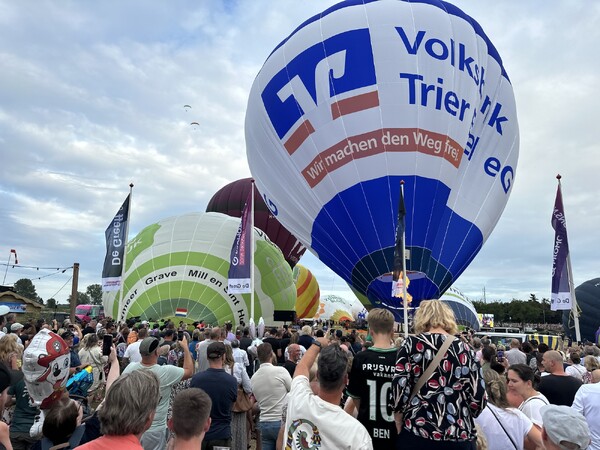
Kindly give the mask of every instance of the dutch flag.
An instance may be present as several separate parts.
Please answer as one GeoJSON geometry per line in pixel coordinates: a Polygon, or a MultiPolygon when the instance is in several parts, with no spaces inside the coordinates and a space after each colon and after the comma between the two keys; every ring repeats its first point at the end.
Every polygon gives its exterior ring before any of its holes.
{"type": "Polygon", "coordinates": [[[187,317],[187,309],[183,308],[176,308],[175,316],[178,317],[187,317]]]}

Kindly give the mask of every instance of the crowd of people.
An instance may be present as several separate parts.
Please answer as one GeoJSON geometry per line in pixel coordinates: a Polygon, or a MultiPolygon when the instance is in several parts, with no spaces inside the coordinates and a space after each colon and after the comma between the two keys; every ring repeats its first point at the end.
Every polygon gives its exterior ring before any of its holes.
{"type": "Polygon", "coordinates": [[[129,321],[120,325],[108,319],[93,320],[86,324],[34,321],[18,324],[14,315],[0,310],[0,349],[0,450],[79,448],[91,450],[118,449],[226,449],[247,450],[252,445],[261,450],[282,449],[490,449],[600,449],[600,349],[595,344],[555,350],[542,343],[513,340],[507,349],[458,329],[452,310],[440,301],[423,301],[413,319],[413,332],[405,339],[395,333],[394,316],[388,310],[375,308],[369,312],[367,329],[358,330],[321,323],[268,328],[263,336],[255,336],[249,327],[211,326],[202,323],[129,321]],[[41,414],[28,395],[23,355],[38,333],[58,335],[68,350],[69,389],[57,386],[56,401],[41,414]],[[87,380],[84,396],[72,389],[78,379],[87,380]]]}

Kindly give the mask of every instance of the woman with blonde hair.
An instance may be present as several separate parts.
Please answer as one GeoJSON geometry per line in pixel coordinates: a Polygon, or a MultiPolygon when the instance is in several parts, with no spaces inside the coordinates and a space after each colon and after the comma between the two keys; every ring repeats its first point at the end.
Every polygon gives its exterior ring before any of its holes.
{"type": "Polygon", "coordinates": [[[592,355],[586,355],[583,360],[583,367],[585,368],[585,372],[582,376],[582,382],[585,384],[593,383],[592,373],[596,370],[600,369],[600,363],[596,357],[592,355]]]}
{"type": "Polygon", "coordinates": [[[404,450],[419,449],[438,449],[471,450],[475,448],[477,436],[474,420],[485,406],[485,390],[480,378],[479,366],[475,359],[475,354],[469,345],[453,335],[459,332],[454,315],[450,307],[440,300],[421,301],[414,319],[415,334],[407,337],[398,351],[395,374],[392,383],[393,401],[392,405],[399,434],[396,441],[396,448],[404,450]]]}
{"type": "Polygon", "coordinates": [[[2,362],[8,367],[13,370],[17,370],[20,369],[22,358],[23,349],[17,341],[17,335],[13,333],[9,333],[0,338],[0,362],[2,362]]]}
{"type": "Polygon", "coordinates": [[[488,400],[488,404],[479,417],[475,419],[477,424],[484,430],[488,441],[488,450],[523,450],[527,439],[531,441],[535,447],[542,447],[541,432],[525,414],[519,410],[510,406],[507,399],[507,385],[503,376],[492,370],[485,370],[483,374],[488,400]]]}

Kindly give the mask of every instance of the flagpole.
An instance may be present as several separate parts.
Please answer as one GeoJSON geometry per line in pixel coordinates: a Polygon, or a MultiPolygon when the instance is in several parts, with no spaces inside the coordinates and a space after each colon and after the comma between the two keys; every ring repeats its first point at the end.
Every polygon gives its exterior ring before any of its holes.
{"type": "Polygon", "coordinates": [[[9,266],[12,253],[12,252],[13,251],[9,252],[9,257],[7,261],[4,277],[3,282],[2,284],[4,285],[6,279],[8,268],[9,266]]]}
{"type": "Polygon", "coordinates": [[[250,284],[251,290],[251,304],[250,319],[254,320],[255,293],[254,284],[255,269],[254,262],[255,243],[254,236],[254,180],[252,180],[251,185],[251,209],[250,213],[251,215],[250,222],[251,220],[250,233],[250,276],[251,280],[250,284]]]}
{"type": "MultiPolygon", "coordinates": [[[[405,337],[408,337],[408,312],[407,289],[406,261],[405,255],[405,229],[403,229],[402,244],[401,249],[402,253],[402,265],[403,287],[403,308],[404,312],[403,316],[404,324],[404,331],[405,337]]],[[[404,180],[401,180],[400,183],[401,195],[404,199],[404,180]]]]}
{"type": "MultiPolygon", "coordinates": [[[[572,302],[572,306],[571,308],[574,320],[576,336],[577,343],[581,342],[581,337],[579,319],[579,313],[577,304],[576,299],[573,279],[572,268],[570,257],[570,251],[568,252],[566,262],[567,266],[567,270],[569,281],[569,286],[572,302]]],[[[561,198],[562,194],[561,176],[559,173],[556,177],[558,181],[559,188],[561,192],[561,198]]],[[[565,220],[565,228],[566,226],[566,217],[565,220]]],[[[564,203],[563,205],[563,211],[564,209],[564,203]]]]}
{"type": "MultiPolygon", "coordinates": [[[[129,185],[130,190],[129,193],[129,198],[128,215],[127,213],[124,241],[123,260],[121,274],[121,284],[120,288],[118,292],[119,298],[117,303],[119,306],[119,314],[121,314],[122,308],[121,302],[123,297],[124,283],[123,273],[125,272],[126,264],[126,255],[127,251],[126,249],[128,241],[129,229],[129,222],[132,204],[132,191],[135,184],[131,183],[129,185]]],[[[122,321],[126,319],[125,317],[122,317],[122,321]]]]}

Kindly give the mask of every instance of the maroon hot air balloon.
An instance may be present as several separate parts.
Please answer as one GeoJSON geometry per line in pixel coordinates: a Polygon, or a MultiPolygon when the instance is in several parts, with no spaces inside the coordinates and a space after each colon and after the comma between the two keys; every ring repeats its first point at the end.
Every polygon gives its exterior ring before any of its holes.
{"type": "MultiPolygon", "coordinates": [[[[265,203],[261,195],[255,185],[254,190],[255,207],[254,222],[254,226],[265,232],[271,241],[277,245],[281,250],[286,260],[292,268],[296,265],[306,249],[273,215],[265,203]]],[[[245,178],[233,182],[225,186],[215,193],[207,205],[206,212],[216,212],[225,214],[234,217],[241,217],[244,206],[252,184],[252,178],[245,178]]]]}

